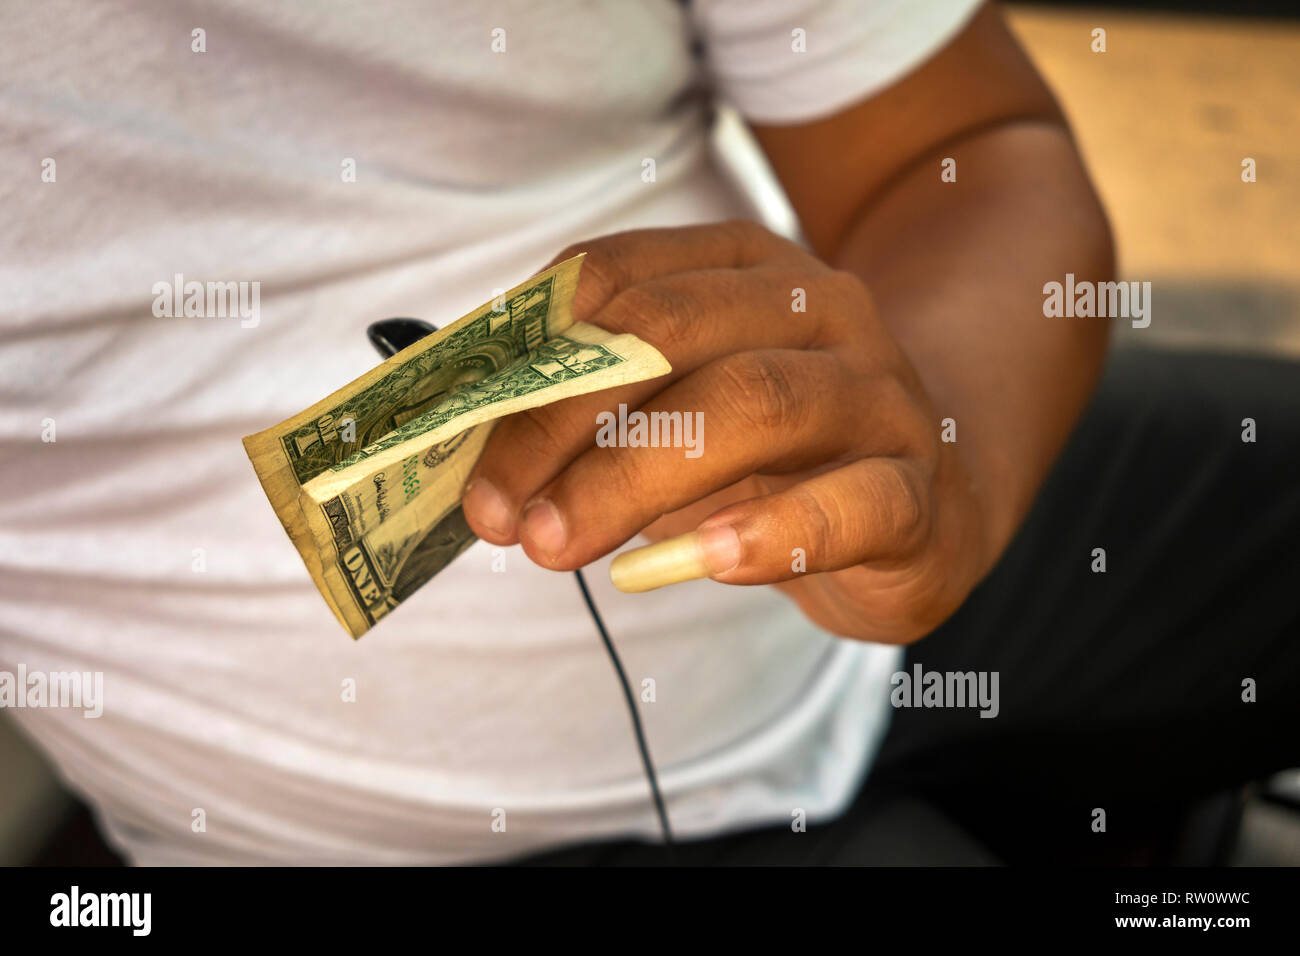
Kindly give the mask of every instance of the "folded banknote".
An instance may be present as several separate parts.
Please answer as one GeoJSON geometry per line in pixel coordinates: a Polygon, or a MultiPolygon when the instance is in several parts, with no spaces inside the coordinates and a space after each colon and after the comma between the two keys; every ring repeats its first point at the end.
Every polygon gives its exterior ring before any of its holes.
{"type": "Polygon", "coordinates": [[[506,415],[579,395],[660,376],[671,370],[661,352],[629,333],[615,334],[573,319],[571,308],[583,256],[577,256],[541,273],[402,351],[306,410],[242,440],[267,497],[326,602],[354,639],[367,631],[475,541],[459,506],[467,479],[495,423],[506,415]]]}

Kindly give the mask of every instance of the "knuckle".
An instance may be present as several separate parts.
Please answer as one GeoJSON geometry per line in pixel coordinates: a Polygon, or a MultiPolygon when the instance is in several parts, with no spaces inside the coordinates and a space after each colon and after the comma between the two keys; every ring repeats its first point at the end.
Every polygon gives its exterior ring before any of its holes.
{"type": "Polygon", "coordinates": [[[833,312],[859,322],[868,315],[873,313],[874,305],[869,289],[859,277],[845,270],[831,270],[819,279],[819,284],[824,287],[833,312]]]}
{"type": "Polygon", "coordinates": [[[817,279],[817,293],[821,300],[816,305],[816,314],[824,331],[823,336],[828,344],[852,341],[861,342],[864,334],[874,322],[876,314],[874,301],[866,284],[857,276],[844,270],[831,270],[817,279]]]}
{"type": "Polygon", "coordinates": [[[734,233],[738,238],[750,240],[759,240],[771,235],[770,231],[755,221],[750,219],[738,218],[727,221],[724,225],[734,233]]]}
{"type": "Polygon", "coordinates": [[[593,486],[610,489],[620,496],[623,503],[620,510],[636,515],[643,524],[662,513],[661,498],[664,490],[662,484],[648,480],[645,457],[632,454],[625,448],[601,449],[601,456],[592,463],[598,470],[598,477],[588,474],[582,483],[583,487],[588,489],[593,486]]]}
{"type": "Polygon", "coordinates": [[[843,514],[832,514],[823,498],[800,486],[791,489],[792,500],[801,517],[800,546],[804,547],[809,557],[811,568],[820,568],[824,562],[824,556],[830,553],[835,528],[844,528],[843,514]]]}
{"type": "Polygon", "coordinates": [[[669,283],[661,283],[635,285],[618,294],[609,313],[610,330],[627,331],[658,347],[689,341],[697,329],[697,311],[687,296],[675,291],[669,283]]]}
{"type": "Polygon", "coordinates": [[[903,554],[913,554],[920,548],[928,533],[928,521],[929,513],[912,473],[900,462],[892,462],[877,472],[875,484],[876,503],[880,522],[887,529],[899,552],[903,554]]]}
{"type": "Polygon", "coordinates": [[[781,239],[764,226],[755,221],[747,219],[733,219],[720,225],[729,234],[740,249],[758,252],[766,252],[774,247],[781,239]]]}
{"type": "Polygon", "coordinates": [[[762,353],[741,353],[724,358],[719,363],[719,373],[722,379],[721,393],[731,404],[731,410],[741,424],[764,430],[799,425],[801,403],[789,370],[776,356],[762,353]]]}
{"type": "Polygon", "coordinates": [[[894,374],[879,374],[870,381],[865,400],[872,410],[873,425],[871,438],[877,454],[931,458],[939,443],[939,435],[932,421],[932,415],[918,403],[910,388],[894,374]]]}

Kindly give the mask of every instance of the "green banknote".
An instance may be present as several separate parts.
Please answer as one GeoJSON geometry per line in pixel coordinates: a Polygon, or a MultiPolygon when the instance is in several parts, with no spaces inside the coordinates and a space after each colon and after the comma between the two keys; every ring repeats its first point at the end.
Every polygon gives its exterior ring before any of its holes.
{"type": "Polygon", "coordinates": [[[408,348],[301,413],[243,440],[245,447],[270,502],[329,606],[353,637],[362,635],[475,541],[459,506],[465,483],[493,427],[504,416],[571,397],[663,375],[671,369],[659,351],[630,334],[616,334],[573,320],[571,307],[581,265],[581,255],[549,269],[408,348]]]}

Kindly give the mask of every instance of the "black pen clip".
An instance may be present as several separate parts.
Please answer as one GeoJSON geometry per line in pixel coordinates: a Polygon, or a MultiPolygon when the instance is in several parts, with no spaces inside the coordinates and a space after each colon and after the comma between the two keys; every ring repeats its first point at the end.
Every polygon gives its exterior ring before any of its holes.
{"type": "Polygon", "coordinates": [[[424,320],[404,317],[395,317],[376,321],[367,328],[367,335],[371,343],[383,357],[388,358],[437,330],[436,326],[424,320]]]}

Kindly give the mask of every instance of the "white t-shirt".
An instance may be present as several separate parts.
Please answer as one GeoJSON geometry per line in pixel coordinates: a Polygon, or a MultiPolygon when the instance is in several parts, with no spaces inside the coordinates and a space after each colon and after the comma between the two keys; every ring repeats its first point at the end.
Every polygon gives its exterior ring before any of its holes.
{"type": "MultiPolygon", "coordinates": [[[[430,863],[499,859],[575,840],[659,832],[620,689],[571,576],[537,569],[517,547],[494,572],[492,547],[480,543],[357,643],[338,628],[265,500],[239,439],[297,412],[378,362],[363,332],[374,318],[410,314],[443,324],[519,281],[572,241],[613,231],[754,215],[707,148],[713,98],[758,121],[789,123],[827,115],[888,85],[941,47],[969,17],[976,0],[695,0],[495,0],[475,3],[225,0],[198,7],[129,0],[106,4],[47,0],[0,8],[0,671],[103,672],[103,716],[93,720],[70,708],[12,710],[77,790],[94,803],[114,842],[138,863],[430,863]],[[180,273],[186,281],[261,282],[259,319],[155,317],[153,288],[180,273]]],[[[887,689],[898,649],[837,640],[814,627],[778,592],[698,581],[639,596],[614,591],[603,560],[588,571],[596,598],[638,691],[642,715],[676,832],[685,838],[839,812],[855,793],[888,721],[887,689]]]]}

